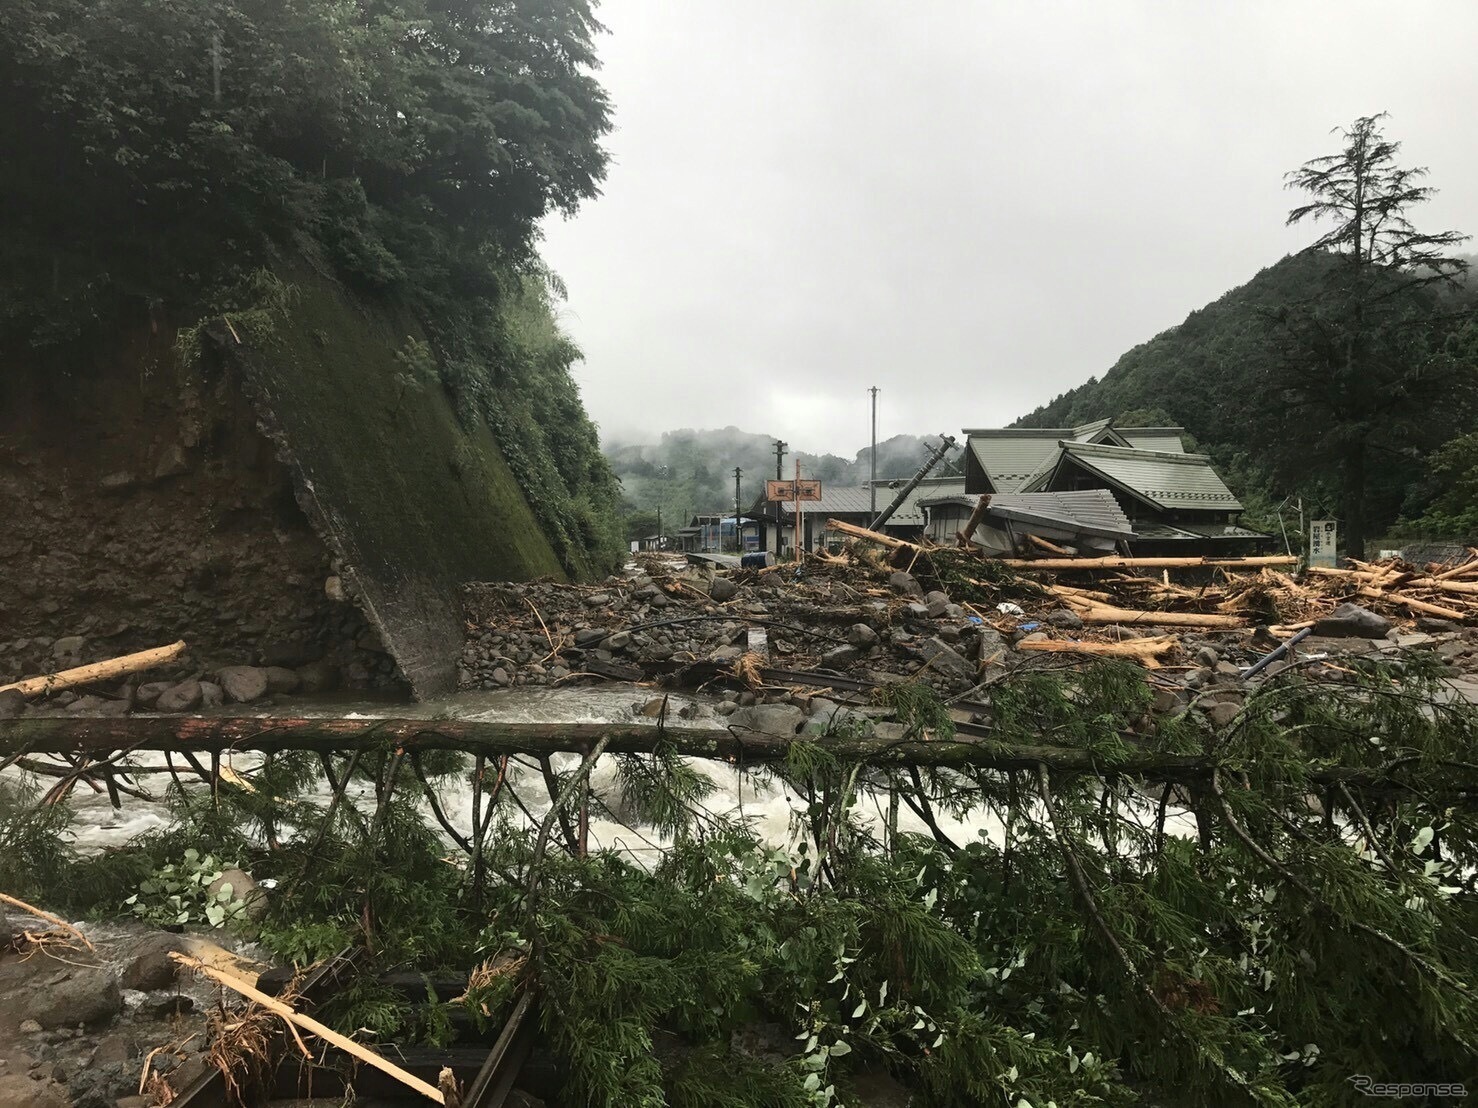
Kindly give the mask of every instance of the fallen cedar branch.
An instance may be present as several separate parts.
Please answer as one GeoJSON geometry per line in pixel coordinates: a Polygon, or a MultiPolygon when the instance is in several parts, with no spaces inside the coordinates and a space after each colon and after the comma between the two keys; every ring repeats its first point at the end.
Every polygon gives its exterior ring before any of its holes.
{"type": "Polygon", "coordinates": [[[377,1053],[292,1008],[278,999],[261,992],[249,983],[179,952],[171,952],[170,958],[183,966],[208,977],[270,1011],[295,1027],[306,1031],[382,1072],[435,1103],[445,1105],[446,1101],[442,1091],[392,1063],[377,1053]]]}
{"type": "Polygon", "coordinates": [[[1119,642],[1103,642],[1064,640],[1034,640],[1024,639],[1016,644],[1018,650],[1030,652],[1070,653],[1097,656],[1129,657],[1140,662],[1148,668],[1159,668],[1159,656],[1175,648],[1180,641],[1176,636],[1161,636],[1153,638],[1128,640],[1119,642]]]}
{"type": "MultiPolygon", "coordinates": [[[[796,741],[793,737],[729,728],[678,728],[644,724],[523,724],[476,720],[183,717],[74,718],[51,716],[0,722],[0,756],[20,747],[35,753],[98,753],[129,747],[136,751],[318,751],[322,752],[455,750],[486,755],[586,753],[605,738],[607,753],[648,754],[660,751],[745,765],[784,761],[796,741]]],[[[970,767],[999,770],[1032,770],[1042,764],[1055,773],[1117,773],[1176,783],[1203,781],[1217,761],[1206,756],[1160,753],[1137,747],[1109,765],[1098,752],[1083,748],[1015,743],[985,738],[898,740],[867,735],[818,736],[814,744],[839,760],[897,766],[970,767]]],[[[1397,788],[1388,773],[1361,767],[1333,767],[1310,771],[1311,781],[1360,788],[1397,788]]],[[[1478,794],[1477,785],[1454,787],[1457,792],[1478,794]]]]}
{"type": "Polygon", "coordinates": [[[1002,565],[1021,568],[1069,570],[1082,570],[1128,568],[1179,568],[1202,567],[1247,568],[1297,565],[1297,557],[1286,556],[1258,556],[1238,558],[1194,557],[1140,557],[1118,556],[1028,559],[1010,558],[994,559],[1002,565]]]}
{"type": "Polygon", "coordinates": [[[55,916],[19,899],[4,893],[0,893],[0,901],[22,910],[27,913],[57,926],[67,933],[79,939],[89,951],[96,953],[94,946],[78,929],[55,916]]]}
{"type": "Polygon", "coordinates": [[[17,682],[0,687],[0,692],[17,689],[28,699],[57,692],[77,686],[124,676],[149,669],[176,659],[184,653],[187,644],[182,640],[172,644],[17,682]]]}

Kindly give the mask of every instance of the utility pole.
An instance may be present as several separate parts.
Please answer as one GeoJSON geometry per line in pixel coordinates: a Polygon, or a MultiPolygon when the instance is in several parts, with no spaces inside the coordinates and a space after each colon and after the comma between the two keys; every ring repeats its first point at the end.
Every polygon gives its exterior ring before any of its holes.
{"type": "Polygon", "coordinates": [[[870,481],[870,516],[876,516],[876,482],[877,478],[876,465],[877,417],[877,395],[880,390],[877,386],[871,386],[868,391],[871,395],[871,412],[870,481]]]}
{"type": "Polygon", "coordinates": [[[740,519],[741,489],[741,480],[742,472],[741,468],[736,466],[734,470],[734,477],[735,485],[734,492],[736,553],[742,554],[743,549],[742,538],[742,529],[740,519]]]}
{"type": "Polygon", "coordinates": [[[781,440],[776,439],[773,449],[776,457],[776,480],[783,480],[783,469],[782,471],[783,458],[787,452],[788,444],[781,440]]]}

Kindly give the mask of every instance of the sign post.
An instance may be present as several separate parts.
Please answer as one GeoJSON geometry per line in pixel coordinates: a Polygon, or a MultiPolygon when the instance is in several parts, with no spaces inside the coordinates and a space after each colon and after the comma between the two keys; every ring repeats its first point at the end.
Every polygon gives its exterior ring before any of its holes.
{"type": "Polygon", "coordinates": [[[797,459],[795,480],[775,480],[766,482],[766,500],[775,503],[793,502],[793,515],[794,527],[793,542],[798,561],[803,547],[803,525],[801,503],[807,501],[814,502],[822,500],[822,484],[820,480],[800,478],[800,463],[797,459]]]}
{"type": "Polygon", "coordinates": [[[1336,567],[1337,520],[1314,520],[1310,522],[1309,539],[1309,566],[1336,567]]]}

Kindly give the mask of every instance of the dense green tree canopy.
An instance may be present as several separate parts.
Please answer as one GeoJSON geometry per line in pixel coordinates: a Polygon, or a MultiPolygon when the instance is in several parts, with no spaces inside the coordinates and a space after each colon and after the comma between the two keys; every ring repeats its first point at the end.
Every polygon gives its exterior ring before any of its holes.
{"type": "Polygon", "coordinates": [[[487,419],[565,564],[579,570],[616,553],[615,485],[568,371],[578,352],[554,324],[551,297],[559,287],[534,252],[538,219],[595,197],[606,166],[607,98],[594,77],[596,23],[589,0],[17,0],[0,6],[0,140],[8,154],[0,166],[8,233],[0,236],[0,348],[87,340],[139,322],[187,328],[203,317],[256,305],[261,271],[301,256],[370,297],[387,297],[414,310],[431,340],[437,369],[465,419],[487,419]]]}

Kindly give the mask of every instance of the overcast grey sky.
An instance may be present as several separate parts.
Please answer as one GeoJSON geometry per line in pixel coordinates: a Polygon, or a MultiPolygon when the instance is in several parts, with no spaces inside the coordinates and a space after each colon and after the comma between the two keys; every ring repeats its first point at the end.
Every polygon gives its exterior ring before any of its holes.
{"type": "Polygon", "coordinates": [[[608,437],[653,439],[668,428],[736,426],[782,436],[799,448],[851,454],[868,441],[868,385],[880,385],[879,437],[1003,424],[1110,366],[1121,354],[1314,237],[1311,229],[1282,226],[1294,196],[1282,188],[1282,173],[1339,145],[1330,128],[1382,109],[1408,163],[1427,165],[1441,194],[1418,215],[1419,227],[1478,232],[1478,3],[1362,2],[1028,3],[850,0],[606,0],[598,14],[610,31],[599,43],[616,122],[605,194],[574,217],[547,224],[545,254],[570,289],[562,319],[587,356],[576,372],[589,410],[608,437]]]}

